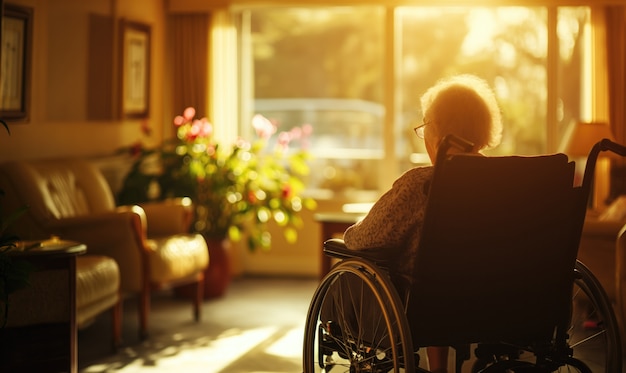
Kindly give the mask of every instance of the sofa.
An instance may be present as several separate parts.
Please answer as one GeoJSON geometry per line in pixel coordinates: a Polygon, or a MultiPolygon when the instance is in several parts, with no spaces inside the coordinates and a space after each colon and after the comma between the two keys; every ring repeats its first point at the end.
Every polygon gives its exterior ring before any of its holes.
{"type": "Polygon", "coordinates": [[[122,299],[120,293],[120,272],[116,261],[110,257],[101,255],[81,255],[76,258],[76,321],[78,330],[89,326],[103,312],[110,310],[112,323],[112,346],[114,350],[121,345],[122,299]]]}
{"type": "Polygon", "coordinates": [[[89,255],[97,255],[113,258],[118,266],[120,274],[120,292],[123,298],[136,297],[139,301],[138,324],[141,339],[148,337],[148,321],[151,295],[153,291],[166,289],[180,285],[193,285],[196,290],[193,299],[193,316],[196,321],[200,319],[203,285],[203,273],[209,261],[207,244],[201,235],[188,233],[193,211],[189,199],[175,199],[138,206],[116,206],[113,193],[99,169],[87,160],[67,158],[57,159],[12,161],[0,164],[0,186],[10,198],[5,198],[9,210],[28,204],[28,210],[13,230],[22,239],[41,239],[54,235],[66,240],[73,240],[87,245],[89,255]]]}

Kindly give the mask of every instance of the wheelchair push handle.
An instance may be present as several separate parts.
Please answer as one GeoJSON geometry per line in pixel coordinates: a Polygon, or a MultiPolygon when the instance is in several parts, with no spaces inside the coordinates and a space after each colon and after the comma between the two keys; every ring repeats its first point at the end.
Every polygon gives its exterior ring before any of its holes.
{"type": "Polygon", "coordinates": [[[605,138],[595,143],[589,153],[585,167],[582,186],[587,196],[591,190],[591,186],[593,182],[593,177],[595,173],[596,163],[600,152],[609,151],[621,156],[626,157],[626,146],[620,144],[606,138],[605,138]]]}
{"type": "Polygon", "coordinates": [[[605,138],[600,141],[596,144],[599,148],[599,151],[609,151],[613,153],[617,154],[621,156],[626,156],[626,146],[624,146],[609,139],[605,138]]]}
{"type": "Polygon", "coordinates": [[[589,175],[589,177],[594,174],[595,170],[595,165],[597,160],[600,153],[601,152],[609,151],[618,155],[622,156],[626,156],[626,146],[622,145],[611,140],[606,138],[605,138],[595,143],[591,149],[588,155],[585,170],[585,176],[589,175]]]}

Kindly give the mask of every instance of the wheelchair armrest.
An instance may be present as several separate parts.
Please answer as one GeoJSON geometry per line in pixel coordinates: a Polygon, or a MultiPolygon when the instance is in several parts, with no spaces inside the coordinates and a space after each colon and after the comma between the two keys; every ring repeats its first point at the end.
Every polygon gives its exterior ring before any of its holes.
{"type": "Polygon", "coordinates": [[[329,239],[324,242],[323,250],[325,255],[340,259],[357,258],[363,258],[371,261],[382,267],[387,267],[390,256],[390,251],[383,249],[353,250],[347,248],[343,240],[344,239],[329,239]]]}

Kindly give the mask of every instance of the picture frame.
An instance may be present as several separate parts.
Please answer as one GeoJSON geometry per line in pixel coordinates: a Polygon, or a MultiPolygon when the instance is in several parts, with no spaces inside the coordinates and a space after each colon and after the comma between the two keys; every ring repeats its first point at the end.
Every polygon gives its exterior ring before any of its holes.
{"type": "Polygon", "coordinates": [[[30,101],[30,76],[32,56],[32,34],[33,12],[32,8],[18,6],[10,4],[4,4],[2,16],[2,34],[0,57],[0,118],[11,121],[28,119],[30,101]]]}
{"type": "Polygon", "coordinates": [[[150,25],[126,20],[122,18],[120,35],[121,39],[121,82],[121,106],[120,110],[122,118],[129,118],[140,119],[149,117],[150,65],[151,31],[150,25]]]}

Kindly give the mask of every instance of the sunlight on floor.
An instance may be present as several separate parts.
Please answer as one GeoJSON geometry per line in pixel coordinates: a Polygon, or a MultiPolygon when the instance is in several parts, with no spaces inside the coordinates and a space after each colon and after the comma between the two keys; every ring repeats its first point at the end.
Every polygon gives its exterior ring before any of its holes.
{"type": "Polygon", "coordinates": [[[278,340],[266,349],[265,353],[271,354],[277,356],[281,356],[289,358],[297,358],[302,356],[302,343],[304,336],[304,328],[294,328],[289,331],[285,336],[278,340]]]}
{"type": "MultiPolygon", "coordinates": [[[[224,333],[215,340],[209,342],[204,346],[191,346],[187,348],[178,350],[165,348],[158,353],[150,357],[150,361],[144,358],[137,359],[133,362],[122,367],[115,363],[93,365],[83,370],[84,373],[97,372],[116,372],[129,373],[162,371],[160,370],[186,372],[218,372],[240,358],[255,347],[276,333],[277,327],[273,326],[248,330],[231,329],[224,333]]],[[[287,350],[295,345],[301,345],[300,341],[296,343],[290,339],[293,333],[290,332],[285,336],[288,340],[281,339],[277,343],[287,350]]]]}

